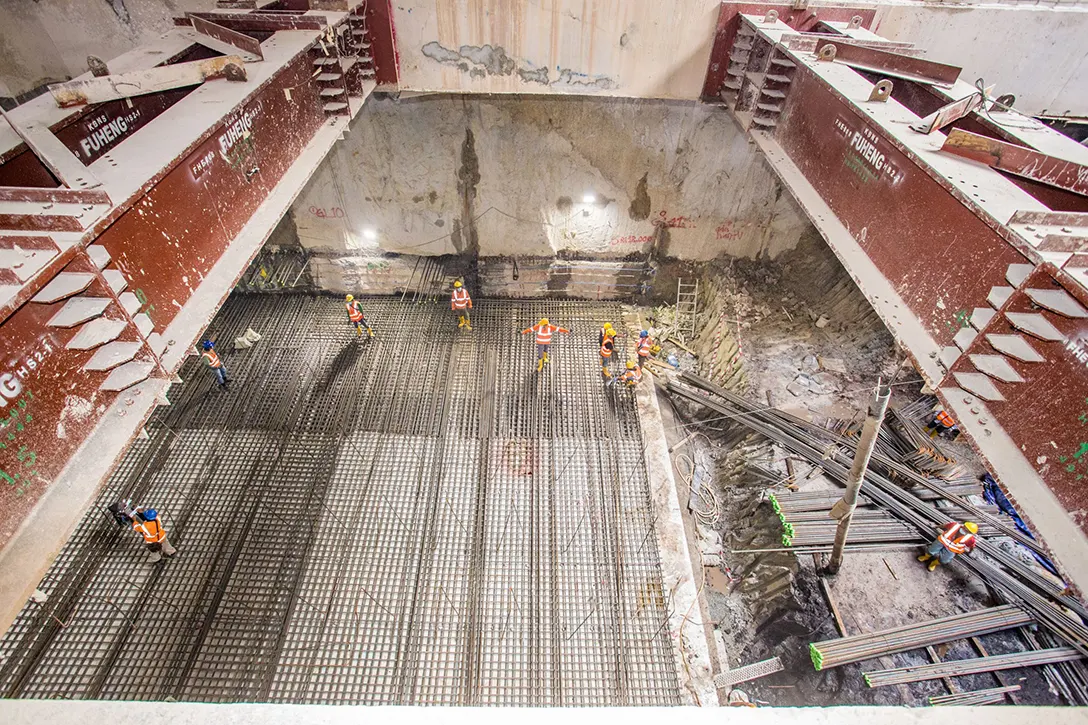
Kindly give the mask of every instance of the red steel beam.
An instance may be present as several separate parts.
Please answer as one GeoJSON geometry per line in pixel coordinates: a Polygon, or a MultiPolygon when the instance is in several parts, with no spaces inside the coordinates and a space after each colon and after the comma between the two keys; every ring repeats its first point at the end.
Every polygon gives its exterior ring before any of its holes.
{"type": "Polygon", "coordinates": [[[192,18],[200,18],[237,32],[275,32],[283,30],[319,30],[329,25],[325,15],[283,15],[268,13],[263,13],[258,10],[252,13],[206,12],[190,13],[184,18],[175,18],[175,25],[192,25],[192,18]]]}
{"type": "Polygon", "coordinates": [[[825,46],[832,45],[836,48],[834,60],[856,69],[874,72],[889,76],[925,83],[950,85],[955,83],[963,69],[958,67],[912,56],[852,43],[848,37],[830,37],[818,42],[815,51],[818,55],[825,46]]]}
{"type": "Polygon", "coordinates": [[[210,37],[254,56],[258,59],[263,59],[263,55],[259,41],[252,37],[235,31],[206,19],[189,14],[192,25],[196,32],[210,37]]]}
{"type": "Polygon", "coordinates": [[[110,200],[106,191],[101,189],[79,189],[57,188],[23,187],[0,187],[0,201],[8,201],[50,203],[109,204],[110,200]]]}
{"type": "Polygon", "coordinates": [[[1088,196],[1088,166],[1040,153],[1032,149],[958,129],[952,129],[945,141],[941,150],[988,165],[999,170],[1078,194],[1088,196]]]}

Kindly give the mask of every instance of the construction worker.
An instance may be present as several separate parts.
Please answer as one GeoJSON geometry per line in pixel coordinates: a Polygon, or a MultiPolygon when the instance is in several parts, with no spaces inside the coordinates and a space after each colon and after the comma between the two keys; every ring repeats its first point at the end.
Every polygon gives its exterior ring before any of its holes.
{"type": "Polygon", "coordinates": [[[132,525],[134,530],[142,534],[148,549],[151,553],[150,563],[156,563],[161,560],[164,554],[168,559],[176,555],[176,550],[170,543],[156,510],[152,508],[146,509],[137,509],[132,519],[132,525]]]}
{"type": "Polygon", "coordinates": [[[924,554],[919,556],[918,560],[922,562],[929,561],[928,570],[933,571],[941,564],[948,564],[955,556],[969,552],[976,546],[978,527],[974,522],[968,521],[962,524],[951,522],[944,527],[941,534],[931,543],[927,547],[924,554]]]}
{"type": "Polygon", "coordinates": [[[230,382],[224,364],[214,349],[214,343],[209,340],[205,340],[202,345],[203,349],[202,357],[206,363],[215,373],[220,387],[226,389],[229,382],[230,382]]]}
{"type": "Polygon", "coordinates": [[[535,333],[535,337],[537,353],[537,372],[541,371],[543,367],[548,361],[548,350],[553,336],[555,332],[561,332],[565,334],[569,334],[570,330],[551,324],[547,318],[541,318],[537,324],[521,331],[523,335],[531,331],[535,333]]]}
{"type": "Polygon", "coordinates": [[[365,327],[370,338],[373,338],[374,334],[363,312],[360,301],[354,299],[353,295],[347,294],[345,298],[345,306],[350,322],[354,327],[357,333],[357,337],[362,335],[362,329],[365,327]]]}
{"type": "Polygon", "coordinates": [[[638,366],[641,370],[646,360],[650,357],[654,343],[647,330],[642,330],[639,334],[639,341],[637,346],[638,366]]]}
{"type": "Polygon", "coordinates": [[[615,348],[614,340],[616,336],[616,332],[610,323],[605,323],[599,334],[599,353],[601,361],[601,366],[602,374],[605,379],[609,379],[611,375],[609,364],[615,348]]]}
{"type": "Polygon", "coordinates": [[[468,292],[463,286],[461,281],[458,280],[453,283],[453,291],[451,297],[451,309],[459,313],[459,328],[463,327],[469,331],[472,330],[469,311],[472,307],[472,300],[468,292]]]}
{"type": "Polygon", "coordinates": [[[954,439],[958,436],[959,430],[956,422],[952,416],[942,409],[937,412],[927,426],[927,429],[931,431],[930,437],[939,436],[954,439]]]}
{"type": "Polygon", "coordinates": [[[621,379],[627,387],[633,387],[641,381],[642,377],[642,369],[636,364],[634,360],[628,360],[626,364],[626,370],[621,377],[621,379]]]}

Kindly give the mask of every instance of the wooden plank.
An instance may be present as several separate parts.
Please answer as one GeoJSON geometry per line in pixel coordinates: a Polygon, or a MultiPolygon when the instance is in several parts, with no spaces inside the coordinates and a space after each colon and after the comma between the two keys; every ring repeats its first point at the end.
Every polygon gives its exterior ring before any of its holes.
{"type": "Polygon", "coordinates": [[[1088,197],[1088,166],[1044,154],[1032,149],[959,129],[952,129],[940,150],[989,165],[995,169],[1088,197]]]}
{"type": "Polygon", "coordinates": [[[220,52],[224,52],[229,55],[232,51],[246,61],[251,62],[263,60],[263,54],[260,43],[257,39],[222,26],[209,20],[190,14],[193,28],[198,35],[198,42],[220,52]]]}
{"type": "Polygon", "coordinates": [[[236,54],[204,60],[163,66],[138,71],[50,85],[49,90],[60,107],[99,103],[153,93],[200,84],[207,80],[224,77],[232,81],[243,81],[247,79],[243,59],[236,54]]]}
{"type": "Polygon", "coordinates": [[[0,187],[0,202],[12,201],[42,203],[111,204],[107,191],[101,189],[80,189],[58,188],[24,187],[0,187]]]}

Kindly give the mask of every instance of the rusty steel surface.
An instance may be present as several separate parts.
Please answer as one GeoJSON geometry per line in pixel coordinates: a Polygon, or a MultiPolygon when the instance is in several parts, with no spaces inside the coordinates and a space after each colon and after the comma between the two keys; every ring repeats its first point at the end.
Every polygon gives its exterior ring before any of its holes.
{"type": "Polygon", "coordinates": [[[934,339],[941,345],[948,345],[972,309],[984,301],[991,287],[1002,283],[1008,264],[1025,262],[1025,258],[957,198],[883,137],[881,129],[868,121],[802,66],[798,68],[775,133],[776,139],[840,218],[934,339]]]}
{"type": "Polygon", "coordinates": [[[701,97],[703,101],[719,102],[719,92],[727,74],[729,52],[739,27],[741,14],[764,15],[771,10],[777,11],[780,21],[799,31],[807,31],[821,22],[848,22],[855,16],[862,17],[862,27],[870,28],[875,17],[875,8],[857,5],[823,6],[800,9],[794,9],[791,3],[722,3],[719,14],[708,70],[701,97]]]}
{"type": "Polygon", "coordinates": [[[1051,264],[1038,266],[1013,293],[952,366],[946,379],[948,385],[956,386],[955,373],[975,373],[976,369],[971,360],[973,355],[1002,355],[988,339],[988,335],[1020,335],[1044,360],[1040,362],[1025,362],[1008,355],[1002,356],[1024,382],[1009,382],[990,378],[1003,397],[1003,401],[987,400],[985,405],[995,420],[1017,443],[1024,455],[1084,531],[1088,534],[1088,517],[1077,513],[1088,510],[1088,318],[1067,317],[1036,305],[1025,290],[1060,290],[1067,289],[1056,281],[1057,271],[1051,264]],[[1060,340],[1045,340],[1018,330],[1005,318],[1005,313],[1039,313],[1060,333],[1060,340]]]}
{"type": "Polygon", "coordinates": [[[209,80],[224,78],[230,81],[245,81],[246,73],[243,59],[236,54],[118,74],[50,85],[49,90],[59,106],[63,108],[85,104],[99,103],[196,85],[209,80]]]}
{"type": "Polygon", "coordinates": [[[838,38],[832,37],[817,42],[815,52],[819,53],[825,46],[832,45],[836,48],[835,60],[854,68],[924,83],[939,84],[953,84],[958,79],[962,69],[958,67],[883,49],[869,47],[851,42],[849,38],[838,38]]]}
{"type": "Polygon", "coordinates": [[[263,59],[263,54],[259,41],[253,37],[237,32],[195,15],[190,17],[194,30],[203,35],[207,35],[215,40],[225,43],[253,56],[258,60],[263,59]]]}
{"type": "Polygon", "coordinates": [[[959,129],[952,129],[942,146],[942,150],[985,164],[999,170],[1082,195],[1088,195],[1088,167],[1081,164],[1047,155],[1029,148],[959,129]]]}
{"type": "Polygon", "coordinates": [[[210,12],[189,13],[187,17],[175,18],[175,25],[191,25],[193,17],[204,19],[231,30],[239,32],[274,32],[284,30],[319,30],[329,25],[326,16],[314,14],[298,15],[286,15],[257,11],[250,13],[210,12]]]}
{"type": "Polygon", "coordinates": [[[396,47],[396,38],[391,0],[369,0],[366,6],[366,14],[368,37],[372,46],[370,50],[374,60],[375,80],[379,85],[396,85],[399,80],[399,57],[396,47]]]}
{"type": "Polygon", "coordinates": [[[311,72],[309,55],[298,58],[253,100],[229,118],[143,198],[142,207],[165,210],[159,214],[126,213],[97,239],[111,254],[133,288],[141,291],[143,307],[159,330],[168,325],[208,271],[323,122],[316,87],[308,82],[311,72]],[[293,88],[289,101],[283,88],[293,88]]]}
{"type": "Polygon", "coordinates": [[[26,201],[44,203],[57,203],[108,204],[110,200],[107,192],[102,189],[78,189],[58,188],[54,189],[35,187],[8,187],[0,186],[0,201],[26,201]]]}

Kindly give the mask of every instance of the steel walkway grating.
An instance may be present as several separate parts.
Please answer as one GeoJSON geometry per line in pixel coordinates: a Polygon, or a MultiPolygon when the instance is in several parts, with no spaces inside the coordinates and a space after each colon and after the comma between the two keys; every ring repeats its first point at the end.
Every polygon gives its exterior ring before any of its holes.
{"type": "Polygon", "coordinates": [[[42,583],[50,599],[44,606],[29,604],[0,643],[0,695],[13,697],[381,704],[602,705],[679,704],[679,695],[637,416],[629,391],[601,388],[595,333],[604,321],[620,322],[619,306],[561,301],[484,302],[473,311],[474,332],[459,332],[445,306],[378,299],[364,301],[378,338],[356,342],[338,299],[296,296],[232,297],[212,326],[224,344],[251,326],[265,337],[255,348],[225,356],[235,385],[229,394],[212,389],[211,376],[191,361],[171,406],[155,413],[149,432],[124,458],[97,504],[127,497],[159,507],[180,555],[162,566],[150,566],[135,535],[118,529],[99,509],[90,510],[42,583]],[[532,372],[533,341],[516,333],[544,315],[576,331],[553,345],[553,363],[542,375],[532,372]]]}

